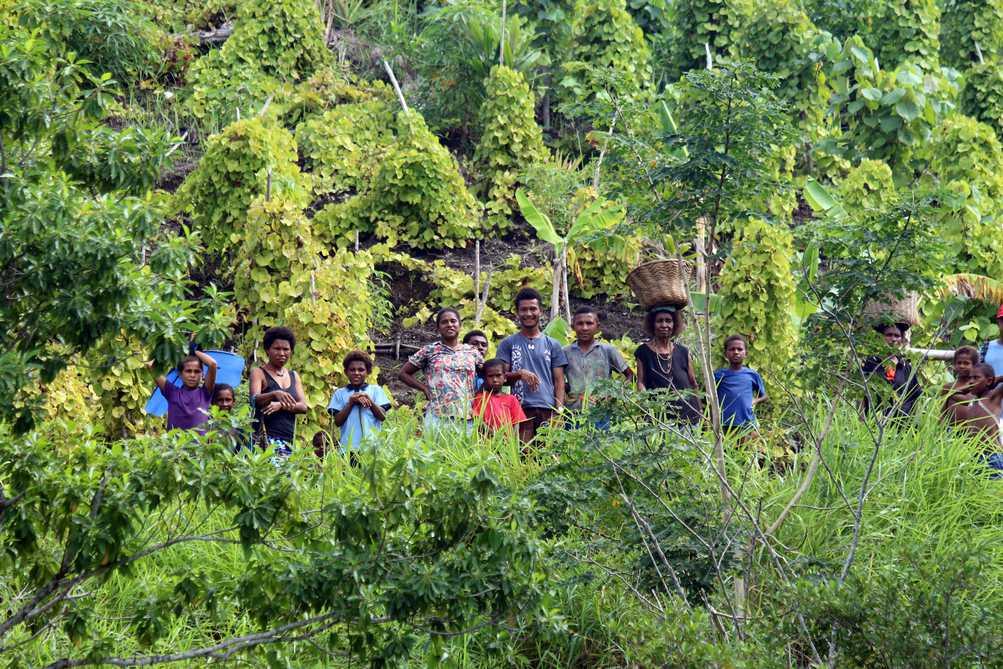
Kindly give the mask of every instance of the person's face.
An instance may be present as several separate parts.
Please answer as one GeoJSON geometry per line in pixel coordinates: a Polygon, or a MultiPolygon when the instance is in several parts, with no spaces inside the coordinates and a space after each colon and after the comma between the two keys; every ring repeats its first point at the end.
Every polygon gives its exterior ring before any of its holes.
{"type": "Polygon", "coordinates": [[[969,379],[972,373],[973,363],[970,357],[966,355],[963,355],[956,358],[954,362],[954,373],[957,379],[969,379]]]}
{"type": "Polygon", "coordinates": [[[474,348],[480,353],[482,357],[486,355],[489,347],[489,344],[486,338],[481,336],[474,336],[469,339],[468,344],[474,348]]]}
{"type": "Polygon", "coordinates": [[[725,357],[729,363],[738,365],[744,361],[747,355],[746,347],[744,342],[739,340],[734,340],[729,342],[725,351],[725,357]]]}
{"type": "Polygon", "coordinates": [[[229,389],[224,391],[220,391],[216,396],[214,400],[214,405],[223,411],[231,411],[235,403],[235,399],[233,393],[229,389]]]}
{"type": "Polygon", "coordinates": [[[999,317],[996,321],[998,326],[999,332],[1001,337],[1003,337],[1003,317],[999,317]]]}
{"type": "Polygon", "coordinates": [[[675,323],[673,314],[667,313],[660,313],[655,316],[653,329],[656,337],[663,338],[671,337],[674,331],[675,323]]]}
{"type": "Polygon", "coordinates": [[[502,366],[493,366],[484,371],[484,388],[490,391],[499,391],[504,384],[504,372],[502,366]]]}
{"type": "Polygon", "coordinates": [[[573,322],[573,328],[579,341],[588,342],[594,340],[599,327],[598,319],[595,314],[587,313],[575,315],[573,322]]]}
{"type": "Polygon", "coordinates": [[[352,386],[359,386],[364,383],[368,375],[368,371],[365,364],[360,361],[354,360],[349,363],[345,370],[347,376],[352,386]]]}
{"type": "Polygon", "coordinates": [[[181,372],[181,377],[185,386],[189,388],[197,388],[202,380],[202,366],[200,362],[196,361],[189,361],[183,364],[181,372]]]}
{"type": "Polygon", "coordinates": [[[453,312],[446,312],[440,316],[437,325],[438,332],[443,339],[450,340],[455,340],[459,334],[460,324],[459,318],[453,312]]]}
{"type": "Polygon", "coordinates": [[[888,327],[883,332],[885,342],[890,346],[896,348],[900,347],[902,342],[902,332],[896,327],[888,327]]]}
{"type": "Polygon", "coordinates": [[[266,351],[270,364],[276,368],[282,368],[288,361],[292,354],[292,348],[289,341],[282,339],[276,339],[266,351]]]}
{"type": "Polygon", "coordinates": [[[969,379],[971,386],[971,392],[977,395],[982,393],[990,387],[992,379],[986,376],[984,372],[981,369],[975,368],[971,370],[969,379]]]}
{"type": "Polygon", "coordinates": [[[517,306],[517,316],[521,327],[528,329],[533,329],[538,327],[541,313],[539,301],[534,298],[529,300],[521,300],[517,306]]]}

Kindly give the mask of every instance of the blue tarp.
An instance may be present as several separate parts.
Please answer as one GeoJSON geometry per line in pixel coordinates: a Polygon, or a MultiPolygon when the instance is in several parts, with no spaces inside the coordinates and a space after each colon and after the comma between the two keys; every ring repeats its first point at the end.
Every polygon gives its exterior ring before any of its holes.
{"type": "MultiPolygon", "coordinates": [[[[240,356],[230,352],[214,350],[204,351],[217,362],[217,370],[216,383],[228,384],[235,388],[241,383],[244,366],[244,359],[240,356]]],[[[159,388],[155,388],[145,407],[145,411],[148,415],[157,416],[164,416],[167,412],[167,402],[159,388]]],[[[166,375],[167,381],[178,387],[183,385],[176,367],[166,375]]]]}

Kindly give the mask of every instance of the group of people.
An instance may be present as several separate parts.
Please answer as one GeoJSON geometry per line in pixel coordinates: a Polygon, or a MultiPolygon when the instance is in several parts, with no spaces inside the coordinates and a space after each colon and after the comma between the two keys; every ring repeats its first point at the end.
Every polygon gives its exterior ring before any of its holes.
{"type": "MultiPolygon", "coordinates": [[[[1003,470],[1003,304],[995,314],[999,333],[998,338],[983,344],[980,349],[970,346],[962,346],[953,352],[952,367],[955,380],[942,386],[940,393],[942,397],[941,416],[953,427],[982,441],[985,447],[986,459],[991,468],[1003,470]]],[[[865,375],[879,377],[890,386],[891,393],[883,402],[885,411],[897,416],[909,416],[923,392],[917,372],[900,351],[904,345],[904,336],[909,327],[907,323],[881,324],[878,329],[892,353],[885,356],[868,356],[862,365],[865,375]]],[[[865,410],[870,410],[869,403],[865,401],[865,410]]]]}
{"type": "MultiPolygon", "coordinates": [[[[429,433],[448,431],[469,434],[476,430],[509,431],[525,443],[533,439],[539,429],[558,418],[569,428],[581,424],[584,409],[597,383],[619,375],[643,391],[666,390],[665,415],[681,425],[697,425],[705,416],[690,351],[678,339],[684,327],[682,309],[671,306],[652,307],[643,321],[650,340],[636,347],[633,368],[615,346],[598,340],[601,328],[599,311],[586,305],[577,309],[571,321],[576,340],[565,347],[541,330],[542,298],[536,290],[523,287],[516,296],[514,305],[519,331],[498,343],[494,358],[484,360],[491,344],[483,331],[473,330],[461,337],[462,320],[456,308],[443,308],[434,316],[439,339],[418,349],[400,369],[399,379],[426,397],[423,430],[429,433]]],[[[296,346],[295,334],[285,327],[267,329],[263,342],[268,361],[249,372],[249,392],[254,413],[253,442],[285,457],[292,452],[297,415],[308,411],[301,379],[287,366],[296,346]]],[[[1001,337],[978,350],[964,345],[954,353],[955,382],[944,387],[944,415],[953,425],[990,438],[996,446],[1003,440],[1000,425],[1003,396],[1003,306],[997,314],[1001,337]]],[[[364,351],[352,351],[343,360],[347,384],[334,390],[327,408],[340,435],[341,450],[355,451],[363,441],[378,433],[391,407],[390,399],[380,385],[370,382],[374,362],[364,351]]],[[[175,387],[162,376],[156,381],[168,402],[168,429],[199,429],[208,419],[210,404],[226,412],[235,405],[234,388],[215,383],[216,363],[205,352],[195,350],[179,364],[181,387],[175,387]]],[[[724,356],[728,364],[713,373],[724,431],[751,434],[757,431],[756,406],[768,399],[762,376],[745,365],[749,347],[743,336],[735,334],[724,339],[724,356]]],[[[908,416],[923,391],[916,372],[901,351],[907,323],[878,326],[892,354],[865,358],[862,369],[866,375],[879,377],[891,386],[893,401],[886,409],[908,416]]],[[[596,429],[608,430],[610,419],[592,416],[596,429]]],[[[321,432],[313,439],[316,450],[325,450],[327,438],[321,432]]]]}
{"type": "MultiPolygon", "coordinates": [[[[684,327],[681,309],[661,306],[646,313],[645,327],[652,339],[635,350],[636,372],[614,345],[600,341],[600,313],[592,307],[579,307],[573,317],[574,342],[565,347],[541,330],[542,298],[536,290],[524,287],[517,293],[514,306],[520,330],[498,343],[494,359],[484,360],[491,343],[483,331],[473,330],[461,337],[461,317],[455,308],[442,308],[434,317],[439,340],[420,347],[403,365],[398,378],[427,398],[422,430],[431,433],[450,431],[469,434],[478,429],[510,432],[525,443],[533,439],[539,429],[559,416],[566,426],[578,425],[595,383],[619,375],[643,390],[675,390],[666,404],[667,416],[684,424],[696,424],[704,415],[689,349],[676,339],[684,327]]],[[[267,329],[262,342],[268,361],[250,371],[249,388],[254,415],[253,444],[273,448],[278,457],[292,453],[297,415],[308,411],[301,379],[288,365],[296,344],[295,334],[283,326],[267,329]]],[[[369,381],[374,363],[364,351],[352,351],[342,361],[348,384],[334,390],[327,408],[340,435],[341,450],[353,451],[368,438],[378,433],[392,403],[382,387],[369,381]]],[[[226,412],[234,406],[234,388],[215,383],[216,364],[208,354],[194,349],[178,366],[182,386],[176,387],[163,376],[156,381],[168,401],[167,429],[204,429],[211,404],[226,412]]],[[[733,430],[755,429],[754,405],[767,399],[763,379],[744,365],[747,349],[745,339],[735,334],[724,342],[729,366],[714,372],[725,426],[733,430]]],[[[321,452],[327,443],[323,432],[315,436],[314,447],[321,452]]],[[[595,419],[595,427],[608,430],[609,418],[595,419]]]]}

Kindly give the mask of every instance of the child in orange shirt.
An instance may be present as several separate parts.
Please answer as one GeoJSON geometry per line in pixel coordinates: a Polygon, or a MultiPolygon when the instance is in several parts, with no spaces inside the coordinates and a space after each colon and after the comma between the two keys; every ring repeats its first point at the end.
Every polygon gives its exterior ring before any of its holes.
{"type": "Polygon", "coordinates": [[[510,431],[527,418],[517,398],[513,395],[501,394],[502,387],[505,383],[505,371],[506,363],[502,360],[496,358],[483,363],[482,370],[484,381],[482,388],[475,396],[473,402],[474,415],[479,418],[485,426],[493,432],[502,429],[510,431]]]}

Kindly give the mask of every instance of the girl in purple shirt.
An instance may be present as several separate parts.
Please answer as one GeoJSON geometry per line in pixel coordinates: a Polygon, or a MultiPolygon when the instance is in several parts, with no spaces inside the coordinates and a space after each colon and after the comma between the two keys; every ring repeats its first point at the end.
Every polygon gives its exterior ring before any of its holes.
{"type": "Polygon", "coordinates": [[[177,387],[161,374],[156,380],[156,384],[166,399],[168,404],[167,421],[167,429],[196,429],[208,421],[210,403],[215,384],[217,364],[210,356],[201,351],[196,351],[181,361],[178,367],[183,386],[177,387]],[[208,368],[203,382],[202,364],[208,368]]]}

